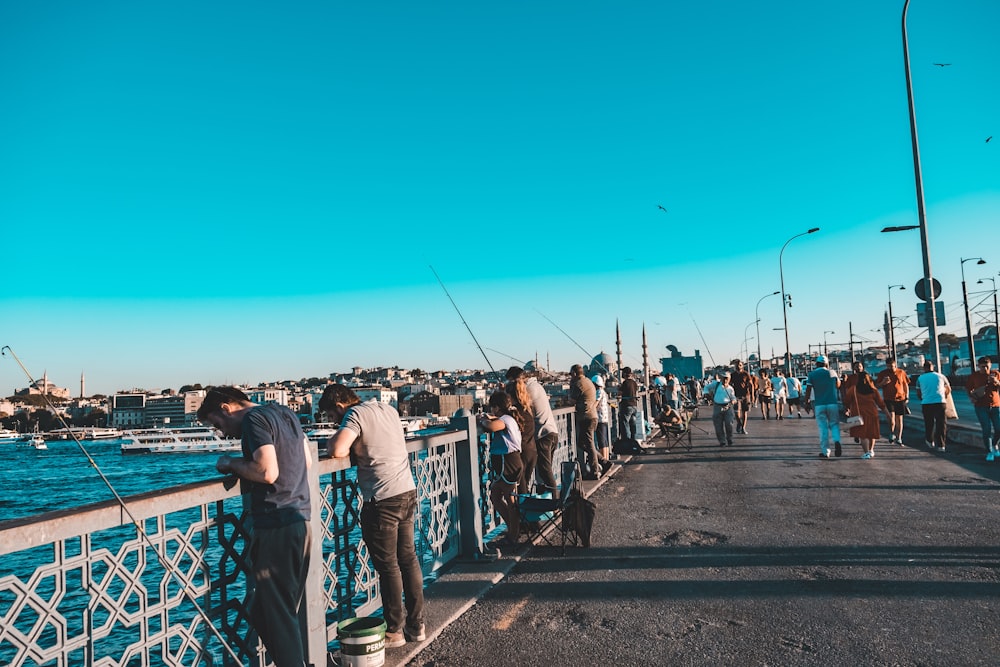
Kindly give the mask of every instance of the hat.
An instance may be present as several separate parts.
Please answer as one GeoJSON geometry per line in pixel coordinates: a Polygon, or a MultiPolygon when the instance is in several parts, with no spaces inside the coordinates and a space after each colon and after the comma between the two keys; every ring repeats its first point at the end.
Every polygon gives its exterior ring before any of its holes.
{"type": "Polygon", "coordinates": [[[720,378],[731,378],[731,374],[729,371],[725,371],[720,374],[720,378]]]}
{"type": "Polygon", "coordinates": [[[666,383],[665,379],[661,376],[656,376],[653,381],[654,385],[657,386],[661,386],[661,387],[666,385],[666,383]]]}
{"type": "Polygon", "coordinates": [[[816,363],[823,363],[823,364],[827,363],[827,360],[826,356],[821,354],[816,357],[815,360],[816,363]]]}
{"type": "Polygon", "coordinates": [[[593,383],[597,386],[601,387],[605,386],[605,382],[603,377],[599,374],[595,374],[591,379],[593,383]]]}

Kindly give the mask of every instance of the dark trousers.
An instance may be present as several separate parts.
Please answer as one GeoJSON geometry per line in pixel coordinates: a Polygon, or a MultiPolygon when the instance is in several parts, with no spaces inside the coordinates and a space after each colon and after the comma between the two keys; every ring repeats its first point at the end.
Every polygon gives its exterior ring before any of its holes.
{"type": "Polygon", "coordinates": [[[595,443],[595,434],[597,423],[597,417],[576,413],[577,431],[577,439],[578,459],[582,460],[586,459],[587,465],[594,471],[599,471],[599,456],[596,450],[595,443]]]}
{"type": "Polygon", "coordinates": [[[936,403],[934,404],[924,404],[921,406],[925,427],[925,441],[939,447],[945,447],[947,431],[947,422],[945,416],[945,403],[936,403]]]}
{"type": "Polygon", "coordinates": [[[518,492],[525,494],[531,493],[531,481],[536,468],[536,464],[538,459],[536,439],[533,437],[522,441],[522,448],[520,454],[522,465],[522,472],[518,492]]]}
{"type": "Polygon", "coordinates": [[[638,411],[636,406],[626,405],[621,408],[619,423],[620,430],[619,437],[622,439],[636,439],[638,428],[638,411]]]}
{"type": "Polygon", "coordinates": [[[361,530],[374,566],[380,578],[383,612],[388,632],[397,633],[403,629],[404,624],[415,633],[424,622],[423,607],[423,575],[416,555],[414,535],[414,518],[416,506],[416,491],[410,491],[380,501],[364,501],[361,513],[361,530]]]}
{"type": "Polygon", "coordinates": [[[536,436],[536,450],[537,454],[536,475],[536,483],[539,492],[550,491],[554,492],[558,487],[553,474],[552,463],[554,452],[558,444],[558,433],[554,432],[541,436],[536,436]]]}
{"type": "Polygon", "coordinates": [[[306,628],[304,619],[299,618],[309,564],[309,554],[311,538],[309,524],[303,520],[288,525],[275,528],[253,528],[250,546],[251,569],[256,582],[249,607],[251,622],[264,644],[275,667],[302,667],[304,663],[306,628]]]}

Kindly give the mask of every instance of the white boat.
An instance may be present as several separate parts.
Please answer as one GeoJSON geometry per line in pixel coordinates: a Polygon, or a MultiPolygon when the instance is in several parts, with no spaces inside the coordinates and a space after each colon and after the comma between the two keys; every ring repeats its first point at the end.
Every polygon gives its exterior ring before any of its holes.
{"type": "Polygon", "coordinates": [[[27,434],[22,434],[10,441],[17,446],[22,447],[30,446],[37,450],[45,450],[48,448],[44,439],[39,433],[29,433],[27,434]]]}
{"type": "Polygon", "coordinates": [[[339,423],[319,422],[303,427],[304,432],[308,439],[321,444],[334,435],[337,431],[339,427],[339,423]]]}
{"type": "Polygon", "coordinates": [[[68,429],[63,428],[53,430],[49,432],[50,439],[70,440],[74,438],[81,440],[113,440],[119,438],[120,433],[116,428],[94,427],[71,427],[68,429]]]}
{"type": "Polygon", "coordinates": [[[241,439],[223,439],[216,430],[210,427],[200,427],[189,427],[127,430],[122,433],[120,450],[122,454],[150,453],[184,453],[241,451],[241,439]]]}

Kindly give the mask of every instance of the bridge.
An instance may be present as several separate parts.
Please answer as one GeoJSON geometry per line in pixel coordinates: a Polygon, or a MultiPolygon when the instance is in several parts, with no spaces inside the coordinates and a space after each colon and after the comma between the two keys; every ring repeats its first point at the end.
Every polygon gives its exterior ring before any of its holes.
{"type": "MultiPolygon", "coordinates": [[[[731,448],[718,449],[706,414],[694,422],[693,451],[649,449],[645,454],[621,460],[609,476],[586,487],[599,507],[593,547],[559,552],[538,545],[496,560],[480,558],[487,535],[498,528],[484,486],[485,465],[474,426],[466,416],[456,416],[449,431],[409,442],[421,505],[416,536],[427,579],[428,641],[386,651],[388,665],[596,663],[771,664],[994,664],[1000,651],[995,619],[1000,598],[998,469],[985,463],[975,437],[945,454],[879,444],[875,461],[861,461],[847,438],[844,458],[820,461],[812,419],[759,422],[731,448]]],[[[12,665],[268,664],[241,602],[246,591],[245,516],[240,491],[213,480],[126,499],[141,531],[111,502],[0,524],[0,663],[12,665]]],[[[357,532],[358,497],[349,462],[324,459],[314,465],[314,548],[306,608],[310,662],[322,666],[333,658],[337,621],[379,610],[378,582],[357,532]]],[[[556,464],[574,455],[572,410],[556,410],[560,433],[556,464]]]]}

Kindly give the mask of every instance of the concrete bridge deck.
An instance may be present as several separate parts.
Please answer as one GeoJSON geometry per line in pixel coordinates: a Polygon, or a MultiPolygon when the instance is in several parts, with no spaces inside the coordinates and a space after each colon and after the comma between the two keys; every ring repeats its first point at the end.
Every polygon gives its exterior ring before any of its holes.
{"type": "MultiPolygon", "coordinates": [[[[386,651],[387,665],[507,667],[518,665],[1000,665],[1000,465],[986,464],[981,448],[951,445],[945,454],[879,442],[873,461],[860,460],[860,448],[845,436],[843,458],[819,459],[815,422],[810,418],[749,422],[750,436],[738,436],[734,448],[718,448],[705,407],[694,423],[694,450],[653,450],[624,461],[608,477],[587,487],[598,508],[591,549],[568,548],[566,557],[549,547],[532,547],[499,561],[457,565],[428,588],[428,641],[386,651]]],[[[918,444],[923,438],[914,430],[907,441],[918,444]]]]}

